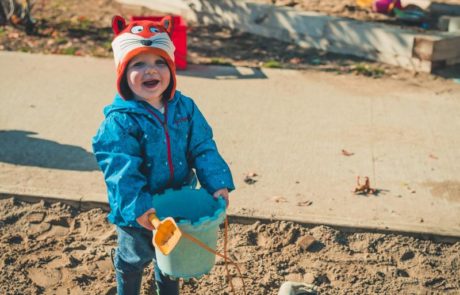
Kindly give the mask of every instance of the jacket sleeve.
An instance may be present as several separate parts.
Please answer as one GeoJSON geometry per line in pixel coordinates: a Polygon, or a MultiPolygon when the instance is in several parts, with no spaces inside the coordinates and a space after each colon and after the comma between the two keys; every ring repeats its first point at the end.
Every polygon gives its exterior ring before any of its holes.
{"type": "Polygon", "coordinates": [[[190,142],[189,155],[191,159],[192,165],[196,170],[198,178],[202,187],[203,187],[211,194],[222,188],[226,188],[230,191],[235,189],[230,169],[219,153],[215,142],[213,139],[213,134],[211,128],[197,106],[193,102],[191,120],[190,142]]]}
{"type": "Polygon", "coordinates": [[[92,142],[94,154],[99,165],[104,175],[109,197],[109,201],[112,211],[118,211],[114,214],[122,217],[125,223],[135,226],[139,226],[135,219],[140,216],[153,206],[152,196],[148,193],[146,176],[141,173],[142,160],[140,144],[138,139],[140,132],[138,124],[131,119],[128,115],[121,113],[112,113],[102,124],[92,142]]]}

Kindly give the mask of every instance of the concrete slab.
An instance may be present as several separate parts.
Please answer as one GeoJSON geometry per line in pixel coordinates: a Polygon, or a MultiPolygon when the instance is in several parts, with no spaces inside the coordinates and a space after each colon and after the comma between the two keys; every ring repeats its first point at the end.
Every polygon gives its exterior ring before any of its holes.
{"type": "MultiPolygon", "coordinates": [[[[285,219],[308,223],[434,234],[460,237],[460,119],[460,87],[449,86],[451,90],[436,94],[429,89],[387,79],[383,80],[319,73],[278,70],[196,66],[192,65],[187,72],[179,72],[178,87],[194,98],[212,125],[220,151],[232,167],[237,189],[231,196],[230,215],[237,216],[285,219]],[[357,196],[352,193],[357,175],[370,177],[372,184],[382,191],[378,196],[357,196]],[[249,171],[257,172],[256,183],[251,185],[244,182],[244,177],[249,171]],[[341,149],[351,152],[352,156],[342,156],[341,149]]],[[[92,157],[90,140],[101,120],[103,106],[111,102],[114,91],[114,67],[113,60],[0,52],[0,194],[59,197],[81,202],[106,202],[105,185],[92,157]]]]}
{"type": "Polygon", "coordinates": [[[339,53],[342,49],[348,52],[358,51],[362,54],[369,53],[385,53],[390,55],[408,57],[412,57],[412,48],[416,34],[412,31],[406,31],[398,27],[393,27],[386,25],[375,23],[371,24],[364,22],[342,19],[337,19],[327,24],[324,34],[329,42],[329,50],[339,53]]]}
{"type": "MultiPolygon", "coordinates": [[[[360,21],[313,12],[306,12],[298,9],[248,1],[226,0],[205,1],[201,0],[175,0],[175,3],[182,3],[182,15],[192,21],[207,24],[221,25],[250,33],[297,44],[302,47],[323,50],[335,53],[352,55],[362,58],[386,63],[419,72],[431,72],[437,68],[459,63],[460,59],[458,48],[459,32],[454,32],[447,34],[443,32],[425,32],[378,23],[360,21]],[[431,40],[432,46],[428,53],[421,56],[416,52],[421,50],[413,46],[418,38],[431,40]]],[[[172,9],[168,1],[161,0],[153,2],[146,0],[118,0],[126,4],[141,5],[167,13],[177,13],[178,9],[172,9]]]]}

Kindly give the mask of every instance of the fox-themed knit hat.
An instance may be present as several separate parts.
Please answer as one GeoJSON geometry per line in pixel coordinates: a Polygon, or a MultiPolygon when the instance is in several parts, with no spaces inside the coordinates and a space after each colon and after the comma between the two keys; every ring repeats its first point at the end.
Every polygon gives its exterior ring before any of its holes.
{"type": "Polygon", "coordinates": [[[159,22],[148,20],[133,21],[127,25],[125,19],[120,16],[114,16],[112,20],[112,29],[115,35],[112,42],[112,46],[117,72],[117,86],[119,94],[125,99],[130,99],[132,96],[132,92],[127,82],[126,75],[126,69],[131,59],[137,55],[143,53],[153,53],[161,57],[166,61],[171,73],[171,80],[166,92],[170,95],[164,99],[171,99],[174,95],[176,87],[176,72],[174,60],[174,52],[175,48],[169,36],[172,30],[173,25],[171,16],[166,16],[159,22]]]}

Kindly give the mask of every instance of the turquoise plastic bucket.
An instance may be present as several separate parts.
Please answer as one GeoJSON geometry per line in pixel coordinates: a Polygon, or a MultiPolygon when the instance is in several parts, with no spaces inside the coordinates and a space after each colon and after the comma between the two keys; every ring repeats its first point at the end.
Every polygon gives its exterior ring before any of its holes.
{"type": "MultiPolygon", "coordinates": [[[[222,198],[216,199],[203,189],[198,189],[184,188],[180,190],[168,190],[163,194],[155,195],[153,199],[153,205],[157,212],[158,219],[162,220],[167,217],[173,217],[181,230],[193,236],[211,248],[216,250],[219,225],[224,221],[226,205],[222,198]]],[[[215,254],[209,252],[186,238],[182,237],[176,246],[168,256],[163,255],[159,250],[155,249],[156,253],[156,262],[159,268],[164,274],[169,276],[174,279],[179,278],[189,279],[192,278],[198,278],[210,272],[215,263],[215,254]]]]}

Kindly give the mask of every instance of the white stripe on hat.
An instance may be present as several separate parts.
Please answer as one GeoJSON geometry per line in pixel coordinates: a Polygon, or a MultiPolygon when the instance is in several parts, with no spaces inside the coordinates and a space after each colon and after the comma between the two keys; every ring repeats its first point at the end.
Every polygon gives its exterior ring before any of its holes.
{"type": "Polygon", "coordinates": [[[127,55],[131,51],[137,48],[143,47],[147,47],[141,43],[142,40],[148,40],[152,41],[152,44],[148,46],[154,48],[158,48],[164,51],[168,54],[172,61],[174,61],[174,55],[175,47],[169,37],[167,33],[159,33],[149,38],[145,38],[139,35],[134,34],[130,33],[122,33],[113,40],[112,45],[116,67],[122,61],[123,57],[127,55]]]}

